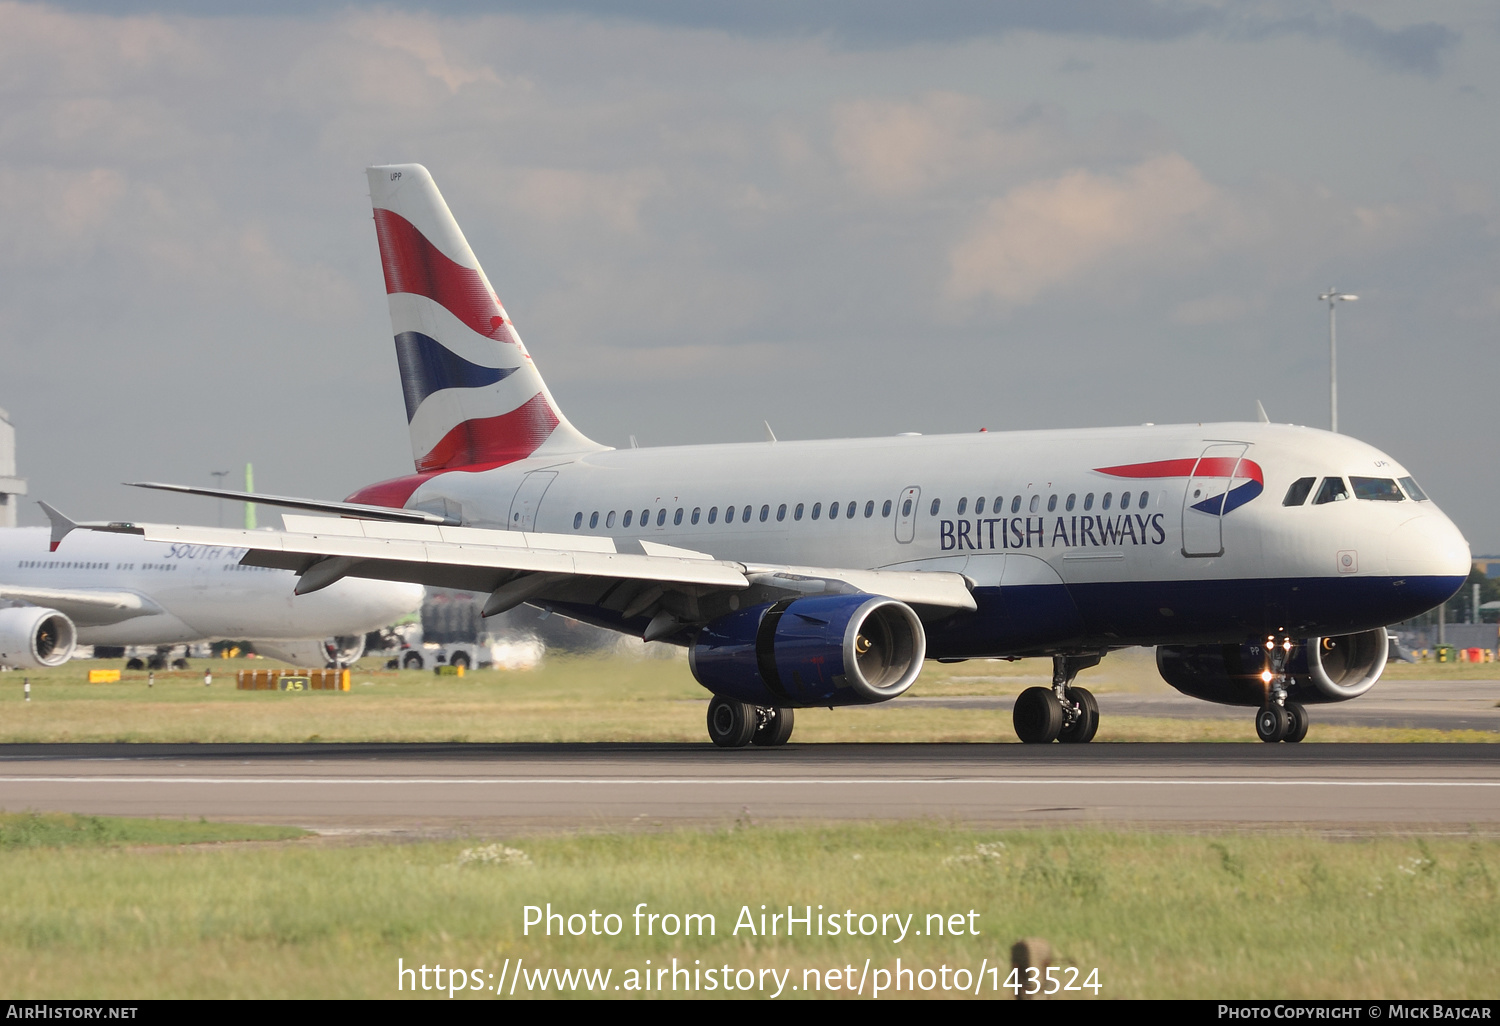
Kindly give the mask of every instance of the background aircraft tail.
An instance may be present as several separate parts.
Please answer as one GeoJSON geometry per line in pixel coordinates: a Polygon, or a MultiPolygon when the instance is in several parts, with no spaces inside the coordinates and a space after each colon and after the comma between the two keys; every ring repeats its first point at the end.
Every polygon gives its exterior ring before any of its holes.
{"type": "Polygon", "coordinates": [[[561,413],[428,171],[419,164],[369,167],[367,171],[415,463],[418,472],[500,465],[538,454],[592,451],[606,448],[582,436],[561,413]]]}

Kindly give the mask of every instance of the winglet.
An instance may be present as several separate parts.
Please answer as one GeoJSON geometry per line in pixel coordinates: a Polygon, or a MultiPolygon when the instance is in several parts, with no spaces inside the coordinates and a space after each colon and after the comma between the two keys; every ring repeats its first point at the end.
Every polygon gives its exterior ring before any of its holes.
{"type": "Polygon", "coordinates": [[[43,501],[37,501],[39,505],[47,515],[51,523],[51,538],[49,551],[55,552],[63,539],[79,526],[52,506],[43,501]]]}
{"type": "Polygon", "coordinates": [[[1258,421],[1262,423],[1270,423],[1270,420],[1260,400],[1256,399],[1256,405],[1258,417],[1258,421]]]}

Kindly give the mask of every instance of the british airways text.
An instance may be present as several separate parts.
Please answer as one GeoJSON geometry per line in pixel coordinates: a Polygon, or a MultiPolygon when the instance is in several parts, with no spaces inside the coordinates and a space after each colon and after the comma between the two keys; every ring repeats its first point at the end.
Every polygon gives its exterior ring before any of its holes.
{"type": "Polygon", "coordinates": [[[941,551],[964,550],[1100,547],[1116,548],[1126,545],[1160,545],[1166,542],[1163,512],[1154,514],[1078,515],[1054,518],[1050,531],[1047,517],[982,518],[939,521],[939,538],[941,551]]]}

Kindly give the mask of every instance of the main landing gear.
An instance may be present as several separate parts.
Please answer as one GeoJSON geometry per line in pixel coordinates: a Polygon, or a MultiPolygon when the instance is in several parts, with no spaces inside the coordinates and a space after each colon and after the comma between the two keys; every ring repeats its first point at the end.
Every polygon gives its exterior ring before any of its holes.
{"type": "Polygon", "coordinates": [[[1309,717],[1304,706],[1287,698],[1288,676],[1284,670],[1290,657],[1293,643],[1291,639],[1271,636],[1266,639],[1266,651],[1269,658],[1267,668],[1261,675],[1267,687],[1266,705],[1256,715],[1256,735],[1265,743],[1287,742],[1292,743],[1300,742],[1308,735],[1309,717]]]}
{"type": "Polygon", "coordinates": [[[762,747],[782,746],[790,739],[794,724],[794,710],[790,708],[763,707],[716,696],[710,701],[707,716],[708,735],[716,746],[727,748],[740,748],[750,744],[762,747]]]}
{"type": "Polygon", "coordinates": [[[1053,686],[1028,688],[1018,698],[1013,709],[1013,724],[1020,741],[1030,744],[1045,744],[1055,740],[1064,743],[1086,743],[1092,740],[1098,730],[1099,714],[1097,702],[1089,690],[1071,685],[1079,671],[1098,664],[1102,657],[1099,653],[1082,655],[1054,655],[1053,686]]]}

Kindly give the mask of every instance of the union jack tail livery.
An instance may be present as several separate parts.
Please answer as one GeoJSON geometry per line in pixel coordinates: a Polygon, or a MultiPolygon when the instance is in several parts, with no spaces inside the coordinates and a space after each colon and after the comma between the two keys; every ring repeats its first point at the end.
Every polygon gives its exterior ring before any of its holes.
{"type": "Polygon", "coordinates": [[[561,413],[428,171],[419,164],[369,167],[367,172],[416,469],[419,473],[458,469],[487,469],[538,454],[575,453],[605,449],[582,435],[561,413]]]}

